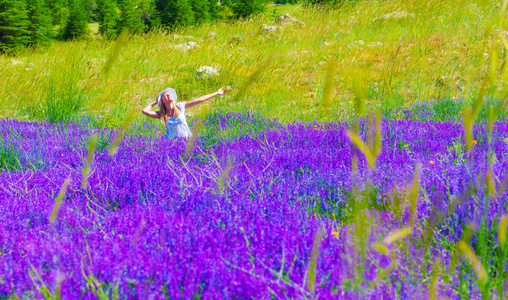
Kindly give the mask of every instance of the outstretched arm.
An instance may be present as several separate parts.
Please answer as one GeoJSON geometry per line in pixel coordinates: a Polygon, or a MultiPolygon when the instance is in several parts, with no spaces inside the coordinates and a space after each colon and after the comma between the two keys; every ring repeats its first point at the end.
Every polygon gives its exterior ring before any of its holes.
{"type": "Polygon", "coordinates": [[[156,105],[157,105],[157,101],[155,101],[145,107],[144,109],[143,107],[142,113],[147,116],[153,118],[159,118],[160,114],[160,113],[155,111],[151,111],[152,108],[156,105]]]}
{"type": "Polygon", "coordinates": [[[203,96],[191,101],[185,102],[185,109],[187,109],[191,107],[201,103],[214,97],[218,95],[224,95],[227,91],[227,89],[222,88],[217,91],[211,94],[210,94],[203,96]]]}

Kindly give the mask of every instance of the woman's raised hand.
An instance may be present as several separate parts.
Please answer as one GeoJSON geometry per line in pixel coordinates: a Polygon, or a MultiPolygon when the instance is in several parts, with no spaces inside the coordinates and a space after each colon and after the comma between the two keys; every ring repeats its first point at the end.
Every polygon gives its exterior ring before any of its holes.
{"type": "Polygon", "coordinates": [[[229,87],[227,88],[220,88],[217,92],[218,95],[222,95],[226,94],[229,89],[229,87]]]}

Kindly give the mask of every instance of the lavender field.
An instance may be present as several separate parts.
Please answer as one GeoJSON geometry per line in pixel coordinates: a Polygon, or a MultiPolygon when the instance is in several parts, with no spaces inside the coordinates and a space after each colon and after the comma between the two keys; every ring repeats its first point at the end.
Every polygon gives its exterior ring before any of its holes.
{"type": "MultiPolygon", "coordinates": [[[[354,147],[347,133],[354,123],[295,123],[281,124],[248,114],[222,114],[207,118],[192,148],[182,142],[164,139],[152,125],[132,126],[119,145],[117,153],[110,155],[109,150],[118,130],[99,129],[85,121],[67,124],[0,120],[1,141],[0,154],[0,298],[75,299],[264,299],[297,298],[301,299],[358,298],[381,299],[503,298],[507,283],[506,218],[507,207],[506,176],[508,148],[508,123],[497,122],[491,126],[475,124],[473,145],[469,154],[464,145],[464,129],[460,123],[407,120],[384,120],[380,122],[382,147],[374,167],[370,169],[364,155],[354,147]]],[[[364,141],[370,133],[368,119],[359,120],[357,132],[364,141]]]]}

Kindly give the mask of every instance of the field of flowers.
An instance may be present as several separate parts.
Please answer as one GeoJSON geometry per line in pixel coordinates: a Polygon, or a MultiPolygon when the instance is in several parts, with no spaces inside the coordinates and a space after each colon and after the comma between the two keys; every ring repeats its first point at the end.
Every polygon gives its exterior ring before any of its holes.
{"type": "Polygon", "coordinates": [[[0,300],[11,297],[57,299],[190,299],[367,298],[374,299],[503,298],[507,285],[506,215],[507,210],[508,122],[473,126],[474,139],[469,152],[465,144],[463,125],[457,122],[439,122],[411,119],[402,112],[396,120],[379,120],[375,130],[368,118],[346,123],[308,122],[280,123],[251,114],[217,114],[206,118],[192,147],[182,142],[163,139],[154,125],[132,125],[114,151],[119,130],[98,128],[86,120],[70,124],[0,120],[0,300]],[[366,149],[353,146],[354,136],[378,145],[379,154],[374,162],[365,160],[366,149]]]}

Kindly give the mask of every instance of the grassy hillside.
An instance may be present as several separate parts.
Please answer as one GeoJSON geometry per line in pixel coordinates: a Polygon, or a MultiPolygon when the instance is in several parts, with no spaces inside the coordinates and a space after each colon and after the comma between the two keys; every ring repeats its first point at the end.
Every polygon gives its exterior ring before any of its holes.
{"type": "Polygon", "coordinates": [[[106,118],[112,125],[124,116],[129,107],[142,107],[161,90],[169,86],[174,87],[183,101],[214,91],[222,86],[231,86],[234,92],[188,113],[197,113],[201,109],[239,111],[248,108],[260,111],[266,116],[279,118],[284,121],[322,119],[338,120],[348,117],[352,113],[353,86],[360,86],[366,96],[369,110],[378,104],[386,109],[408,106],[412,103],[450,97],[474,98],[481,83],[491,72],[496,77],[489,94],[499,95],[504,88],[504,59],[506,51],[501,40],[507,36],[500,18],[501,3],[487,1],[475,3],[460,0],[446,1],[414,1],[367,1],[335,10],[311,9],[298,6],[268,6],[265,14],[238,22],[213,24],[187,28],[175,33],[163,32],[131,37],[124,42],[95,39],[79,42],[55,42],[47,49],[29,50],[14,57],[0,56],[0,116],[21,119],[45,119],[64,110],[68,115],[86,113],[106,118]],[[262,27],[263,23],[272,26],[276,17],[287,12],[306,25],[288,24],[267,33],[262,27]],[[331,94],[332,114],[324,115],[320,109],[327,76],[331,94]],[[219,75],[200,79],[195,73],[200,66],[212,66],[219,70],[219,75]],[[245,82],[250,83],[239,101],[232,101],[245,82]],[[197,42],[197,47],[187,50],[181,49],[190,42],[197,42]],[[494,68],[488,67],[494,56],[494,68]],[[214,31],[215,37],[207,36],[214,31]]]}

